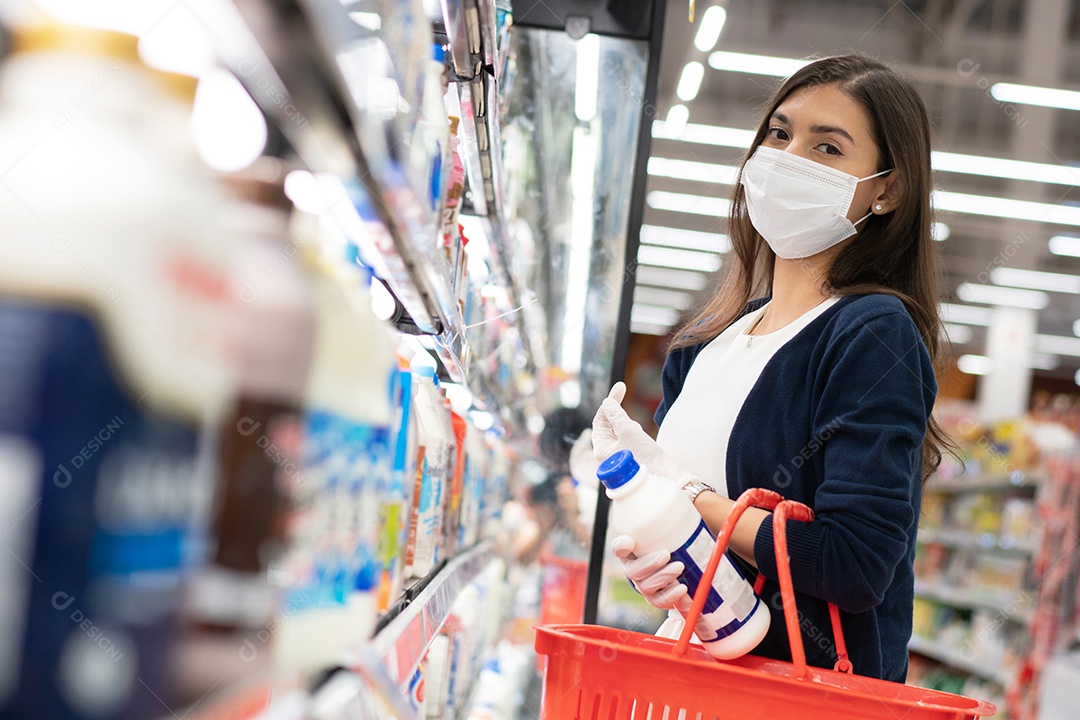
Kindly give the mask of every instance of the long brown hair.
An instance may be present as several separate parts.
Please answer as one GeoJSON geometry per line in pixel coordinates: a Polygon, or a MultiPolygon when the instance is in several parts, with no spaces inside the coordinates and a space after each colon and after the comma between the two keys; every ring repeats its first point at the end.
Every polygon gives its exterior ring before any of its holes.
{"type": "MultiPolygon", "coordinates": [[[[932,188],[930,123],[926,107],[912,85],[888,66],[859,54],[823,58],[805,66],[783,82],[766,105],[764,115],[739,170],[765,138],[773,112],[795,89],[833,84],[863,106],[871,120],[871,131],[880,154],[878,171],[892,169],[901,190],[899,205],[891,213],[869,216],[856,242],[849,242],[836,255],[823,280],[828,292],[835,295],[888,294],[902,300],[921,334],[935,368],[941,369],[941,323],[938,312],[939,257],[931,236],[932,213],[930,198],[932,188]]],[[[704,308],[675,334],[669,350],[706,342],[716,337],[741,314],[748,300],[770,291],[776,257],[749,221],[742,184],[735,182],[728,228],[734,259],[721,286],[704,308]]],[[[933,417],[928,424],[923,451],[923,481],[940,465],[943,451],[955,447],[933,417]]]]}

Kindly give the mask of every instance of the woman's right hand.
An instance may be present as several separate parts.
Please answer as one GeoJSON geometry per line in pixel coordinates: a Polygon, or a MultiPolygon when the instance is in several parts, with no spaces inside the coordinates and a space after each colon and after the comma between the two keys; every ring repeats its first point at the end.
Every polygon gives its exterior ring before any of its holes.
{"type": "Polygon", "coordinates": [[[666,551],[656,551],[640,557],[633,556],[634,541],[630,536],[622,535],[611,539],[611,551],[622,565],[623,572],[637,590],[649,604],[660,609],[680,609],[688,605],[690,600],[686,586],[677,581],[684,569],[682,562],[670,562],[670,553],[666,551]]]}

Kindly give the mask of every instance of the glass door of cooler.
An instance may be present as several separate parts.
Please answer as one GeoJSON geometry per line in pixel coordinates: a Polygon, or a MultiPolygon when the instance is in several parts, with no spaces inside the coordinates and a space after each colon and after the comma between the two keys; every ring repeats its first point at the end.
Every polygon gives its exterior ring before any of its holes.
{"type": "Polygon", "coordinates": [[[581,422],[588,423],[615,380],[622,379],[625,369],[638,240],[641,222],[664,10],[664,2],[514,2],[515,27],[511,42],[506,119],[503,127],[506,216],[510,219],[510,270],[523,293],[523,321],[539,367],[546,367],[541,421],[533,429],[544,427],[532,481],[550,485],[552,476],[569,471],[574,487],[529,487],[537,496],[534,511],[545,514],[544,503],[561,504],[549,541],[541,554],[540,623],[595,622],[652,631],[663,620],[631,589],[615,563],[606,562],[607,498],[598,489],[590,448],[577,445],[570,467],[565,467],[565,445],[577,440],[581,422]],[[566,414],[576,408],[577,419],[566,414]]]}

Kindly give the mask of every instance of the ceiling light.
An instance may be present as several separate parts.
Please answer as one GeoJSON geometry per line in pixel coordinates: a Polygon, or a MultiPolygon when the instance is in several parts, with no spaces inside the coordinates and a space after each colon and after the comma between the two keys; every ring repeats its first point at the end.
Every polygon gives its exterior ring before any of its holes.
{"type": "Polygon", "coordinates": [[[1073,327],[1073,331],[1074,335],[1080,336],[1080,320],[1078,320],[1074,322],[1073,327]]]}
{"type": "Polygon", "coordinates": [[[647,196],[646,200],[649,206],[655,209],[669,211],[704,215],[712,217],[728,217],[730,210],[730,200],[723,198],[710,197],[699,195],[658,191],[650,191],[647,196]]]}
{"type": "Polygon", "coordinates": [[[1080,257],[1080,237],[1059,235],[1052,237],[1049,241],[1049,249],[1052,254],[1063,256],[1080,257]]]}
{"type": "Polygon", "coordinates": [[[689,161],[658,157],[649,157],[647,172],[651,175],[683,180],[730,185],[736,181],[738,170],[736,166],[689,161]]]}
{"type": "Polygon", "coordinates": [[[971,283],[963,283],[958,288],[957,295],[960,299],[968,302],[1025,308],[1040,310],[1046,308],[1049,303],[1049,296],[1044,292],[975,284],[971,283]]]}
{"type": "Polygon", "coordinates": [[[599,36],[590,32],[577,42],[576,63],[575,96],[575,116],[583,122],[589,122],[595,117],[597,108],[597,92],[600,69],[599,50],[599,36]]]}
{"type": "Polygon", "coordinates": [[[636,334],[659,336],[665,336],[670,330],[672,326],[661,324],[639,322],[631,321],[630,332],[636,334]]]}
{"type": "Polygon", "coordinates": [[[720,253],[728,252],[731,248],[730,240],[726,235],[650,225],[642,225],[640,236],[640,242],[644,244],[720,253]]]}
{"type": "Polygon", "coordinates": [[[642,286],[635,288],[633,299],[635,303],[639,303],[676,308],[681,311],[687,308],[693,303],[693,296],[689,293],[681,291],[642,286]]]}
{"type": "Polygon", "coordinates": [[[806,60],[721,51],[717,51],[710,54],[708,60],[710,67],[719,70],[780,77],[788,77],[811,61],[806,60]]]}
{"type": "Polygon", "coordinates": [[[949,341],[954,344],[961,345],[969,343],[973,338],[973,332],[971,328],[965,325],[945,323],[943,327],[944,332],[949,341]]]}
{"type": "Polygon", "coordinates": [[[933,222],[931,229],[931,237],[936,241],[941,242],[947,240],[951,235],[951,229],[945,222],[933,222]]]}
{"type": "Polygon", "coordinates": [[[679,104],[675,104],[669,110],[666,119],[662,123],[673,138],[678,138],[681,134],[687,123],[689,116],[689,110],[685,105],[679,104]]]}
{"type": "Polygon", "coordinates": [[[726,9],[718,5],[713,5],[706,9],[702,17],[694,42],[696,48],[702,52],[707,52],[713,49],[719,39],[721,33],[726,21],[726,9]]]}
{"type": "Polygon", "coordinates": [[[657,266],[695,271],[708,273],[717,271],[721,265],[721,258],[716,254],[669,248],[641,245],[638,251],[638,262],[643,265],[657,266]]]}
{"type": "Polygon", "coordinates": [[[1032,354],[1030,365],[1032,369],[1051,371],[1057,369],[1060,365],[1060,358],[1054,354],[1037,352],[1032,354]]]}
{"type": "Polygon", "coordinates": [[[938,210],[1049,223],[1069,225],[1080,225],[1080,207],[1019,200],[1007,198],[939,191],[935,191],[933,197],[933,205],[938,210]]]}
{"type": "Polygon", "coordinates": [[[1000,102],[1007,102],[1070,110],[1080,110],[1080,92],[1075,91],[1009,83],[997,83],[990,88],[990,92],[994,99],[1000,102]]]}
{"type": "Polygon", "coordinates": [[[1073,356],[1080,357],[1080,338],[1046,335],[1037,335],[1035,341],[1035,349],[1038,353],[1042,353],[1073,356]]]}
{"type": "Polygon", "coordinates": [[[1076,294],[1080,294],[1080,276],[1065,274],[1000,267],[991,272],[990,279],[994,284],[1045,291],[1076,294]]]}
{"type": "Polygon", "coordinates": [[[694,100],[699,92],[701,83],[704,76],[704,66],[699,62],[695,61],[691,61],[684,66],[677,86],[676,93],[679,99],[688,102],[694,100]]]}
{"type": "Polygon", "coordinates": [[[1080,338],[1063,336],[1047,335],[1040,334],[1035,336],[1034,349],[1037,352],[1080,357],[1080,338]]]}
{"type": "Polygon", "coordinates": [[[661,139],[678,139],[688,142],[717,146],[745,149],[751,145],[755,136],[755,131],[727,127],[698,124],[688,124],[677,134],[662,121],[654,121],[652,128],[653,137],[661,139]]]}
{"type": "Polygon", "coordinates": [[[706,288],[709,282],[709,277],[705,274],[653,266],[639,266],[635,270],[635,281],[637,285],[652,285],[662,287],[678,288],[693,292],[700,291],[706,288]]]}
{"type": "Polygon", "coordinates": [[[946,323],[960,323],[970,325],[989,326],[992,312],[987,308],[951,303],[939,303],[939,313],[942,321],[946,323]]]}
{"type": "Polygon", "coordinates": [[[1064,165],[1023,161],[1001,158],[936,151],[932,153],[932,168],[937,171],[1040,182],[1065,185],[1080,185],[1080,169],[1064,165]]]}
{"type": "Polygon", "coordinates": [[[957,368],[962,372],[973,375],[985,375],[991,372],[994,366],[993,361],[987,356],[967,354],[959,357],[957,361],[957,368]]]}
{"type": "Polygon", "coordinates": [[[631,314],[631,322],[649,323],[666,325],[670,327],[677,323],[679,319],[679,311],[672,308],[635,303],[632,307],[631,314]]]}

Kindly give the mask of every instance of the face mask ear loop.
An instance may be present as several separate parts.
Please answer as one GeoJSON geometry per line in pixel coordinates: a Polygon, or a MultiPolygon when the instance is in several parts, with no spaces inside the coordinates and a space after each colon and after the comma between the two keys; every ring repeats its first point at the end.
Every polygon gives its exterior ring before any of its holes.
{"type": "Polygon", "coordinates": [[[875,178],[892,172],[896,168],[892,168],[860,179],[856,182],[862,182],[866,180],[875,178]]]}
{"type": "Polygon", "coordinates": [[[853,223],[853,226],[857,226],[868,218],[873,214],[872,212],[868,212],[868,213],[858,220],[853,223]]]}

